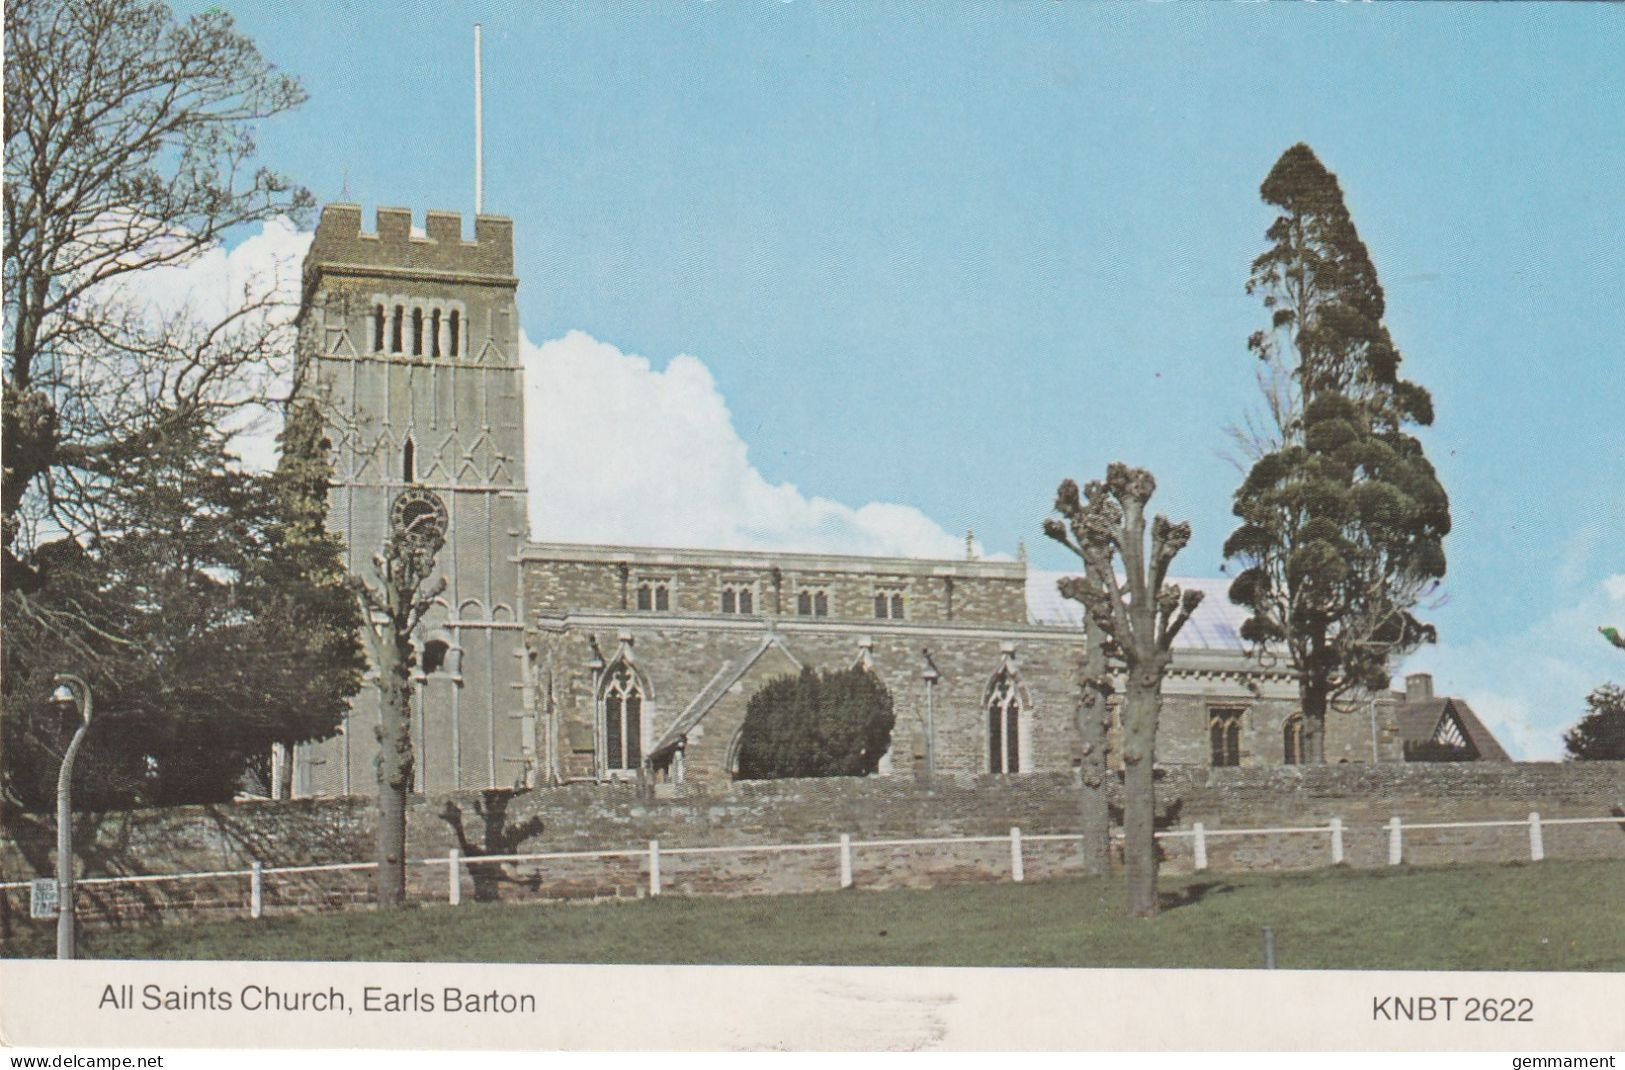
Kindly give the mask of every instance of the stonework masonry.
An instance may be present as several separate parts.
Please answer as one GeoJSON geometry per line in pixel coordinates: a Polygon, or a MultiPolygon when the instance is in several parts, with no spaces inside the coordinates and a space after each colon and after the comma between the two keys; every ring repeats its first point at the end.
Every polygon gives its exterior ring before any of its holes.
{"type": "MultiPolygon", "coordinates": [[[[968,880],[1010,880],[1009,828],[1018,825],[1026,836],[1076,833],[1079,795],[1071,773],[1039,773],[1020,776],[873,777],[700,785],[578,784],[523,792],[417,797],[409,817],[409,858],[444,858],[459,842],[446,815],[456,812],[471,843],[464,898],[588,898],[647,894],[645,858],[480,864],[476,854],[644,850],[651,839],[668,848],[835,842],[844,832],[861,844],[853,853],[858,888],[922,887],[968,880]],[[996,836],[994,843],[861,847],[863,840],[996,836]]],[[[1625,762],[1556,764],[1452,763],[1222,769],[1168,768],[1158,782],[1164,827],[1186,830],[1199,821],[1210,831],[1344,823],[1347,866],[1386,866],[1388,820],[1397,815],[1407,822],[1523,821],[1532,810],[1544,817],[1619,818],[1617,823],[1544,826],[1547,858],[1625,858],[1625,762]]],[[[256,859],[271,867],[366,860],[372,851],[372,806],[360,799],[329,799],[80,815],[75,833],[85,876],[244,870],[256,859]]],[[[833,889],[839,862],[833,849],[789,854],[662,855],[665,894],[766,894],[833,889]]],[[[157,922],[198,912],[233,915],[247,910],[247,880],[235,876],[210,880],[80,886],[90,921],[157,922]]],[[[1405,862],[1421,865],[1529,860],[1527,827],[1409,830],[1404,837],[1405,862]]],[[[1317,869],[1331,862],[1325,833],[1207,838],[1210,868],[1216,871],[1317,869]]],[[[365,870],[266,878],[266,905],[269,912],[337,909],[371,902],[370,876],[365,870]]],[[[0,846],[0,873],[8,882],[50,872],[54,832],[49,818],[24,817],[10,823],[0,846]]],[[[1077,874],[1074,841],[1025,841],[1027,880],[1077,874]]],[[[414,899],[445,901],[447,867],[411,865],[409,878],[414,899]]],[[[1169,872],[1191,871],[1190,839],[1163,839],[1169,872]]],[[[8,925],[27,916],[27,891],[7,892],[8,925]]]]}

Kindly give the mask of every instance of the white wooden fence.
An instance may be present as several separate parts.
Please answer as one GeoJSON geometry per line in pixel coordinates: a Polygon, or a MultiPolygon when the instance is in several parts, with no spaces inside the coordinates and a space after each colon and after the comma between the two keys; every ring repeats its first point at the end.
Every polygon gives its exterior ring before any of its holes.
{"type": "MultiPolygon", "coordinates": [[[[1025,844],[1079,841],[1078,833],[1024,834],[1019,827],[1011,827],[1007,835],[856,840],[844,832],[837,840],[786,844],[666,847],[651,839],[646,848],[591,851],[565,851],[465,856],[455,847],[444,857],[408,860],[408,865],[447,866],[446,899],[451,906],[461,903],[464,871],[469,866],[624,858],[644,860],[648,896],[662,895],[662,858],[727,854],[763,854],[809,852],[836,852],[839,888],[851,888],[854,883],[854,852],[859,849],[1008,843],[1011,880],[1025,881],[1025,844]]],[[[119,885],[238,878],[248,881],[250,915],[258,919],[264,912],[265,877],[376,869],[376,861],[273,867],[254,861],[249,868],[181,873],[79,878],[77,885],[119,885]]],[[[1625,832],[1625,816],[1544,818],[1532,811],[1525,820],[1404,823],[1397,815],[1381,828],[1386,832],[1388,865],[1403,863],[1405,831],[1526,827],[1530,862],[1545,859],[1544,830],[1550,826],[1615,825],[1625,832]]],[[[1323,825],[1236,829],[1207,827],[1198,821],[1189,828],[1156,832],[1157,839],[1191,839],[1194,871],[1209,869],[1208,844],[1214,838],[1288,835],[1326,836],[1328,865],[1344,863],[1344,836],[1350,829],[1337,817],[1323,825]]],[[[0,892],[28,888],[30,881],[0,882],[0,892]]],[[[1120,840],[1124,833],[1116,829],[1111,835],[1120,840]]]]}

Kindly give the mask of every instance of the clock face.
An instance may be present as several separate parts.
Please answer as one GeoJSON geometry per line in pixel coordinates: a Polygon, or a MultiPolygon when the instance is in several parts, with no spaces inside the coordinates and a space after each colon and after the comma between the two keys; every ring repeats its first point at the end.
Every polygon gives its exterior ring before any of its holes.
{"type": "Polygon", "coordinates": [[[441,499],[431,491],[420,488],[409,488],[395,498],[391,511],[392,531],[404,540],[424,549],[436,549],[443,544],[447,526],[447,510],[441,499]]]}

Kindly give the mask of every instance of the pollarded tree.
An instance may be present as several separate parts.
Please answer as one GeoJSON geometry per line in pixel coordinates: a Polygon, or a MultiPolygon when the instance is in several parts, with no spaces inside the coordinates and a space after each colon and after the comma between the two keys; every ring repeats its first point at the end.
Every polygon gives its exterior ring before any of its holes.
{"type": "Polygon", "coordinates": [[[1062,594],[1083,604],[1088,615],[1114,645],[1127,671],[1122,717],[1125,855],[1130,915],[1149,916],[1157,913],[1157,854],[1154,831],[1156,805],[1154,767],[1162,682],[1172,658],[1172,644],[1203,598],[1201,590],[1184,591],[1166,581],[1169,566],[1191,537],[1189,523],[1174,524],[1158,514],[1147,528],[1145,509],[1156,488],[1152,473],[1113,462],[1104,481],[1090,481],[1081,494],[1075,481],[1065,479],[1058,488],[1055,509],[1062,517],[1045,520],[1044,531],[1083,559],[1084,575],[1063,581],[1062,594]]]}
{"type": "Polygon", "coordinates": [[[1257,646],[1284,648],[1299,676],[1306,762],[1325,761],[1325,722],[1330,703],[1350,690],[1386,688],[1394,659],[1435,638],[1435,630],[1414,614],[1445,574],[1444,538],[1450,530],[1449,501],[1411,428],[1432,423],[1432,403],[1426,389],[1398,377],[1400,354],[1384,325],[1385,299],[1374,267],[1347,211],[1339,184],[1307,145],[1297,144],[1284,153],[1261,186],[1261,198],[1281,212],[1267,231],[1269,246],[1253,263],[1247,292],[1262,296],[1271,324],[1253,335],[1248,345],[1260,360],[1268,417],[1245,438],[1254,462],[1233,500],[1240,524],[1227,541],[1224,554],[1241,566],[1229,592],[1232,601],[1251,610],[1242,637],[1257,646]]]}
{"type": "Polygon", "coordinates": [[[1625,687],[1609,683],[1596,688],[1586,699],[1588,711],[1563,737],[1568,759],[1583,760],[1625,761],[1625,687]]]}
{"type": "Polygon", "coordinates": [[[860,665],[847,670],[820,672],[806,666],[799,675],[778,677],[768,682],[749,699],[740,738],[738,775],[742,779],[771,779],[795,777],[865,776],[874,774],[889,747],[895,719],[891,694],[874,674],[860,665]]]}
{"type": "Polygon", "coordinates": [[[349,582],[365,621],[363,631],[378,673],[380,716],[376,731],[379,750],[376,765],[378,821],[376,832],[378,905],[382,908],[398,907],[405,902],[406,798],[412,787],[415,762],[411,734],[412,671],[417,661],[412,636],[447,584],[444,577],[427,587],[437,556],[444,545],[447,519],[443,504],[431,493],[408,490],[396,499],[390,537],[372,561],[378,584],[351,575],[349,582]]]}

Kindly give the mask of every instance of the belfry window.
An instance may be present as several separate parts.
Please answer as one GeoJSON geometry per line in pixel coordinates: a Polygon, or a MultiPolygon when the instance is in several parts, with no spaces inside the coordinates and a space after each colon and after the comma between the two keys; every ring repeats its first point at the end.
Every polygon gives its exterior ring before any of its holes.
{"type": "Polygon", "coordinates": [[[1231,767],[1240,765],[1240,741],[1243,710],[1238,708],[1218,708],[1210,711],[1209,719],[1211,763],[1214,767],[1231,767]]]}
{"type": "Polygon", "coordinates": [[[412,331],[412,347],[411,351],[413,356],[423,356],[423,342],[424,314],[422,308],[414,308],[411,315],[412,331]]]}
{"type": "Polygon", "coordinates": [[[403,335],[404,309],[401,305],[394,306],[391,328],[391,337],[390,352],[395,353],[402,353],[403,335]]]}
{"type": "Polygon", "coordinates": [[[407,483],[412,483],[416,481],[415,462],[415,445],[411,438],[408,438],[403,447],[402,461],[403,481],[407,483]]]}
{"type": "Polygon", "coordinates": [[[642,731],[644,696],[640,683],[627,664],[622,662],[612,669],[603,692],[604,740],[605,744],[604,767],[609,772],[639,769],[642,757],[642,731]]]}
{"type": "Polygon", "coordinates": [[[461,337],[461,319],[459,310],[454,309],[449,312],[449,356],[454,358],[459,357],[461,337]]]}
{"type": "Polygon", "coordinates": [[[989,771],[996,774],[1013,774],[1021,771],[1020,754],[1021,737],[1020,726],[1021,703],[1014,675],[1007,670],[1001,670],[991,686],[987,703],[989,771]]]}
{"type": "Polygon", "coordinates": [[[1283,724],[1283,763],[1291,765],[1303,764],[1304,759],[1303,742],[1303,716],[1295,711],[1283,724]]]}
{"type": "Polygon", "coordinates": [[[436,308],[431,312],[430,321],[431,356],[437,358],[441,356],[441,320],[442,314],[440,309],[436,308]]]}
{"type": "Polygon", "coordinates": [[[384,352],[385,345],[386,311],[382,303],[375,305],[374,317],[373,352],[384,352]]]}

